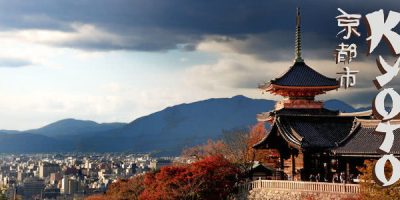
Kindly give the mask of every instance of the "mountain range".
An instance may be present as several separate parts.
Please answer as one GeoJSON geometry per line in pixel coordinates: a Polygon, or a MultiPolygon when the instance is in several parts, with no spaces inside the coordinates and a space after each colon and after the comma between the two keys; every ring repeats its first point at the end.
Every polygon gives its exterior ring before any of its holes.
{"type": "MultiPolygon", "coordinates": [[[[253,99],[240,95],[229,98],[214,98],[186,104],[176,105],[137,119],[129,123],[98,123],[86,120],[66,119],[55,122],[41,128],[23,131],[5,130],[0,130],[0,152],[9,153],[65,152],[153,152],[162,155],[178,155],[183,148],[205,143],[209,139],[218,139],[224,130],[248,128],[256,123],[256,114],[267,111],[272,110],[275,104],[273,100],[253,99]]],[[[332,110],[339,110],[343,112],[354,112],[364,110],[368,108],[356,109],[340,100],[330,100],[325,102],[325,107],[332,110]]]]}

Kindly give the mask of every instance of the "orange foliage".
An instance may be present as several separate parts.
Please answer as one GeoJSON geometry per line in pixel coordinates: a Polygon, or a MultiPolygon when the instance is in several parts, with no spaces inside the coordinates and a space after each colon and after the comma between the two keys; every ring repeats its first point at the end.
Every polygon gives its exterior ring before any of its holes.
{"type": "Polygon", "coordinates": [[[214,156],[208,156],[201,160],[188,165],[162,167],[159,172],[151,172],[147,173],[143,176],[137,176],[128,180],[120,180],[111,184],[105,195],[94,195],[87,198],[87,200],[159,200],[203,199],[225,199],[233,191],[236,180],[238,169],[221,155],[214,156]]]}
{"type": "Polygon", "coordinates": [[[188,166],[172,166],[164,167],[157,173],[150,173],[146,174],[144,181],[145,190],[143,192],[140,197],[141,200],[154,200],[163,199],[167,200],[180,199],[225,199],[232,191],[234,184],[236,181],[237,168],[221,156],[209,156],[188,166]]]}
{"type": "MultiPolygon", "coordinates": [[[[374,171],[374,167],[377,161],[370,160],[366,160],[364,163],[364,167],[358,169],[361,173],[362,172],[361,180],[362,195],[363,199],[379,199],[386,200],[399,199],[400,195],[400,181],[388,187],[382,187],[375,183],[375,180],[373,172],[374,171]]],[[[388,161],[385,165],[385,174],[387,178],[391,177],[392,169],[393,171],[392,167],[388,161]]]]}
{"type": "Polygon", "coordinates": [[[265,137],[267,132],[265,128],[265,124],[263,122],[259,122],[251,128],[249,137],[248,142],[248,146],[251,147],[257,143],[262,139],[265,137]]]}
{"type": "Polygon", "coordinates": [[[129,179],[123,179],[111,184],[108,189],[105,195],[94,195],[87,198],[85,199],[90,200],[137,200],[144,189],[143,184],[144,176],[142,175],[138,175],[140,176],[135,176],[129,179]]]}
{"type": "Polygon", "coordinates": [[[213,156],[217,155],[224,154],[225,148],[226,148],[225,145],[222,140],[212,141],[214,140],[208,140],[206,144],[193,147],[189,148],[183,150],[182,155],[184,157],[194,157],[198,160],[202,159],[208,156],[213,156]]]}
{"type": "Polygon", "coordinates": [[[109,199],[107,198],[103,195],[94,195],[90,196],[84,199],[89,200],[105,200],[109,199]]]}
{"type": "Polygon", "coordinates": [[[184,157],[196,158],[198,160],[203,158],[207,156],[211,156],[221,154],[227,159],[231,162],[239,166],[243,173],[246,173],[253,165],[254,161],[259,161],[262,163],[272,167],[276,167],[278,162],[280,162],[276,158],[277,152],[273,150],[256,150],[252,147],[266,136],[267,131],[263,122],[259,122],[248,130],[236,130],[232,131],[224,132],[221,140],[214,141],[210,140],[205,144],[186,149],[183,150],[182,155],[184,157]]]}
{"type": "Polygon", "coordinates": [[[262,151],[258,151],[258,155],[257,152],[257,151],[252,147],[266,136],[266,132],[265,125],[263,122],[259,122],[251,128],[248,139],[247,144],[247,155],[249,158],[249,160],[257,160],[261,161],[259,159],[264,157],[264,155],[260,153],[262,153],[262,151]]]}

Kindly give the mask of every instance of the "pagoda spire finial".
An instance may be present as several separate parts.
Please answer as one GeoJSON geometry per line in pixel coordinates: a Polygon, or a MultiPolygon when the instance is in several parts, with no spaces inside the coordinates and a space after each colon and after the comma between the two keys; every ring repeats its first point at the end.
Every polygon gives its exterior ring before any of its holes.
{"type": "Polygon", "coordinates": [[[297,7],[296,24],[295,44],[295,62],[304,62],[304,61],[301,56],[301,27],[300,9],[301,8],[297,7]]]}

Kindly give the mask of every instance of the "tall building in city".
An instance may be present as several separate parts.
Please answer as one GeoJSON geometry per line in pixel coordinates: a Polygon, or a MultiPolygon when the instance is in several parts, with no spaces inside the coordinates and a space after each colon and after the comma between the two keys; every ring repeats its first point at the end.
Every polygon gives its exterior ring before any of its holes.
{"type": "Polygon", "coordinates": [[[23,188],[23,195],[24,199],[35,199],[39,197],[39,200],[41,197],[45,187],[44,180],[36,177],[29,177],[24,180],[22,188],[23,188]]]}
{"type": "Polygon", "coordinates": [[[82,189],[80,182],[76,177],[70,176],[64,176],[62,180],[61,181],[61,188],[60,193],[68,195],[75,194],[79,193],[82,189]]]}
{"type": "Polygon", "coordinates": [[[61,181],[61,188],[60,192],[64,194],[68,194],[69,190],[69,176],[63,176],[62,180],[61,181]]]}
{"type": "Polygon", "coordinates": [[[22,171],[18,171],[17,174],[17,181],[19,182],[23,182],[24,178],[25,180],[26,174],[26,173],[22,171]]]}
{"type": "Polygon", "coordinates": [[[80,189],[80,185],[78,180],[77,179],[73,177],[72,179],[71,177],[68,181],[68,191],[65,193],[70,194],[74,194],[78,193],[79,189],[80,189]]]}
{"type": "Polygon", "coordinates": [[[55,184],[62,180],[63,177],[61,173],[57,172],[55,173],[50,173],[50,184],[55,184]]]}
{"type": "Polygon", "coordinates": [[[55,173],[60,171],[60,168],[58,164],[56,164],[45,162],[41,162],[39,166],[39,177],[41,178],[45,178],[49,176],[50,176],[51,173],[55,173]]]}

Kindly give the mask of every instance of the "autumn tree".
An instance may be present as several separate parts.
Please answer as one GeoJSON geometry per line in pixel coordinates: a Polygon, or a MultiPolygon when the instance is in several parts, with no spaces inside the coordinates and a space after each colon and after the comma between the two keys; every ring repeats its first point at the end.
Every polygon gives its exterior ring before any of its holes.
{"type": "Polygon", "coordinates": [[[221,155],[217,155],[215,156],[208,156],[201,160],[186,166],[172,166],[162,167],[159,172],[147,173],[144,179],[144,185],[145,189],[138,199],[147,200],[155,200],[162,199],[169,200],[180,199],[184,200],[195,199],[225,199],[233,191],[238,169],[221,155]]]}
{"type": "Polygon", "coordinates": [[[249,159],[258,161],[263,162],[269,162],[268,158],[270,158],[273,153],[271,150],[257,150],[253,148],[253,146],[263,139],[266,135],[267,131],[263,122],[259,122],[250,129],[250,130],[247,147],[247,154],[249,158],[249,159]]]}
{"type": "MultiPolygon", "coordinates": [[[[398,199],[400,196],[400,183],[399,181],[396,183],[388,187],[382,187],[375,182],[374,173],[374,167],[376,163],[376,161],[372,160],[366,160],[364,163],[364,167],[360,168],[359,169],[362,174],[361,178],[361,182],[360,182],[362,194],[363,199],[376,199],[387,200],[398,199]]],[[[385,174],[387,178],[390,178],[392,173],[393,169],[390,163],[388,161],[385,165],[385,174]]]]}
{"type": "Polygon", "coordinates": [[[209,156],[220,154],[222,154],[225,158],[239,167],[243,174],[245,174],[250,170],[254,163],[254,161],[264,161],[270,157],[271,151],[267,150],[255,150],[252,146],[265,137],[266,133],[265,124],[261,122],[255,125],[249,129],[238,129],[227,131],[223,131],[221,139],[215,141],[209,140],[206,144],[197,146],[183,150],[182,157],[193,157],[199,159],[209,156]]]}
{"type": "Polygon", "coordinates": [[[223,141],[226,147],[225,152],[228,152],[227,157],[230,161],[237,164],[245,176],[250,171],[255,161],[259,161],[262,163],[272,162],[268,160],[273,156],[274,152],[270,150],[257,150],[252,147],[266,136],[267,132],[264,122],[259,122],[247,130],[243,129],[234,131],[226,132],[223,135],[223,141]]]}
{"type": "Polygon", "coordinates": [[[143,192],[144,188],[143,183],[144,179],[144,175],[139,175],[133,177],[129,179],[122,179],[117,181],[113,183],[108,187],[107,192],[103,195],[94,195],[87,198],[85,199],[90,200],[138,200],[141,193],[143,192]]]}
{"type": "Polygon", "coordinates": [[[183,164],[163,167],[158,171],[149,172],[142,176],[137,176],[131,179],[125,180],[120,180],[111,184],[107,191],[104,195],[97,195],[89,197],[88,200],[119,199],[136,199],[141,200],[172,199],[226,199],[232,192],[235,188],[234,186],[238,179],[247,173],[253,165],[255,160],[261,160],[266,158],[270,152],[259,153],[251,147],[265,137],[266,133],[265,127],[263,123],[259,123],[249,129],[241,129],[230,131],[224,131],[221,139],[216,141],[210,140],[205,144],[186,149],[182,153],[183,157],[195,158],[196,162],[189,164],[183,164]]]}
{"type": "Polygon", "coordinates": [[[218,140],[214,141],[212,140],[208,140],[206,144],[194,146],[194,147],[187,148],[183,150],[181,156],[187,158],[192,157],[196,159],[196,160],[200,160],[206,157],[210,156],[221,155],[225,155],[226,153],[224,152],[226,149],[225,145],[222,140],[218,140]]]}
{"type": "Polygon", "coordinates": [[[106,200],[108,199],[113,200],[113,198],[108,198],[104,195],[99,194],[95,195],[92,195],[84,199],[87,200],[106,200]]]}
{"type": "Polygon", "coordinates": [[[248,154],[248,149],[249,131],[246,129],[238,129],[236,130],[228,131],[224,131],[222,135],[222,140],[225,145],[225,147],[224,156],[231,162],[237,165],[241,170],[242,171],[246,171],[251,164],[251,160],[248,154]]]}

